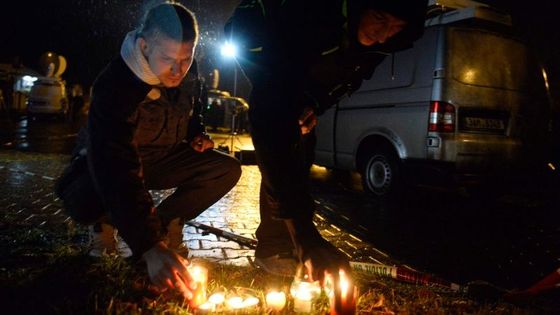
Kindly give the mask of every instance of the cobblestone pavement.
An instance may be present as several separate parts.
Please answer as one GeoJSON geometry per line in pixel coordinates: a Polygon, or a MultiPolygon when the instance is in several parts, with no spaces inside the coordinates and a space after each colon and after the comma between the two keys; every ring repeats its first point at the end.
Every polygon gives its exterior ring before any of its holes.
{"type": "MultiPolygon", "coordinates": [[[[67,155],[51,154],[25,153],[11,150],[0,150],[0,184],[2,188],[0,195],[0,206],[8,222],[19,222],[33,226],[73,225],[72,220],[65,214],[60,201],[53,194],[53,184],[56,177],[63,169],[68,159],[67,155]]],[[[237,185],[225,196],[195,219],[195,221],[246,237],[253,238],[259,221],[258,206],[258,191],[260,184],[260,174],[256,165],[243,165],[243,174],[237,185]]],[[[223,263],[245,266],[251,266],[253,262],[254,250],[227,239],[210,234],[191,226],[186,226],[184,230],[184,238],[190,248],[192,257],[202,258],[223,263]]],[[[327,218],[334,209],[317,202],[318,210],[314,220],[322,235],[353,260],[391,264],[390,256],[377,250],[357,237],[345,231],[327,218]]],[[[173,191],[151,191],[156,204],[173,191]]]]}

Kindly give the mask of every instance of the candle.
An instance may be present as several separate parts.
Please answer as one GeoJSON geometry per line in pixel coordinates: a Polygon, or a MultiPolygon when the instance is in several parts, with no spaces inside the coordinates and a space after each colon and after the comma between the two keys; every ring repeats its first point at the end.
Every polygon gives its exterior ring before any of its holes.
{"type": "Polygon", "coordinates": [[[299,290],[294,297],[294,312],[299,313],[310,313],[312,310],[312,295],[310,291],[303,289],[305,290],[299,290]]]}
{"type": "Polygon", "coordinates": [[[224,293],[218,292],[213,294],[208,298],[208,301],[216,305],[218,305],[224,303],[225,299],[224,293]]]}
{"type": "Polygon", "coordinates": [[[198,307],[196,310],[196,314],[209,314],[215,311],[216,305],[209,301],[208,301],[204,303],[198,306],[198,307]]]}
{"type": "Polygon", "coordinates": [[[260,302],[261,301],[257,298],[252,296],[247,296],[243,302],[243,307],[247,307],[246,308],[255,306],[259,304],[260,302]]]}
{"type": "Polygon", "coordinates": [[[244,307],[243,302],[243,298],[242,298],[238,296],[232,296],[234,297],[230,297],[227,301],[227,306],[231,309],[239,309],[243,307],[244,307]]]}
{"type": "Polygon", "coordinates": [[[339,270],[338,285],[338,290],[334,290],[333,291],[335,283],[332,278],[328,279],[332,287],[328,295],[330,298],[330,303],[331,315],[338,315],[355,314],[356,309],[356,305],[357,289],[353,284],[351,280],[345,272],[344,270],[339,270]],[[338,300],[336,297],[337,291],[340,293],[340,299],[338,300]],[[339,300],[340,304],[336,304],[339,300]]]}
{"type": "Polygon", "coordinates": [[[194,288],[193,293],[193,297],[189,303],[193,308],[197,308],[201,305],[206,302],[206,297],[207,275],[207,269],[201,266],[195,265],[188,265],[187,269],[192,279],[193,286],[194,288]]]}
{"type": "Polygon", "coordinates": [[[270,291],[266,296],[266,303],[269,308],[276,312],[280,312],[284,307],[286,302],[286,296],[284,292],[270,291]]]}
{"type": "Polygon", "coordinates": [[[321,289],[318,281],[314,282],[304,281],[299,279],[295,279],[291,286],[290,292],[294,300],[294,312],[307,313],[312,311],[313,300],[320,295],[321,289]]]}

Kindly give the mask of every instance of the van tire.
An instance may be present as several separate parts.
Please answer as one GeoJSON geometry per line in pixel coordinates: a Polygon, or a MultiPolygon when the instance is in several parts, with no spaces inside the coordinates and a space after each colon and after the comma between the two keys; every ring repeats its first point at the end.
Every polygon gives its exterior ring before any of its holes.
{"type": "Polygon", "coordinates": [[[366,162],[361,172],[362,182],[364,190],[377,199],[391,199],[396,196],[401,189],[402,185],[400,161],[395,152],[391,148],[381,145],[381,146],[372,148],[367,152],[368,156],[364,159],[366,162]]]}

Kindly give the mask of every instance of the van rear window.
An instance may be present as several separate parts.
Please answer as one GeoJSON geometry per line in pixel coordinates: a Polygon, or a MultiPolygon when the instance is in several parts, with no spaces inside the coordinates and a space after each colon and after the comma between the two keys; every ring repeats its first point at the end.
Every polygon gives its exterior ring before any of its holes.
{"type": "Polygon", "coordinates": [[[449,33],[449,42],[448,58],[452,73],[454,79],[465,84],[512,90],[527,90],[539,79],[538,72],[538,67],[524,44],[514,39],[495,33],[472,29],[452,29],[449,33]]]}

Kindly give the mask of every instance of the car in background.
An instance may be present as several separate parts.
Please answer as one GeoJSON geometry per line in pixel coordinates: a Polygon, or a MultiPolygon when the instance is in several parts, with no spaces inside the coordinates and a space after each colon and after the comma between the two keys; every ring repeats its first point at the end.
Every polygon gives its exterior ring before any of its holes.
{"type": "Polygon", "coordinates": [[[30,119],[40,116],[54,116],[61,119],[65,119],[67,117],[69,109],[69,103],[65,85],[63,81],[55,77],[38,77],[31,88],[27,102],[27,113],[30,119]]]}
{"type": "Polygon", "coordinates": [[[204,121],[206,126],[212,131],[217,131],[220,129],[225,129],[231,132],[243,133],[247,131],[248,127],[248,119],[247,114],[249,107],[249,105],[246,100],[240,97],[231,96],[229,92],[215,89],[208,90],[208,100],[207,105],[203,112],[204,121]]]}
{"type": "Polygon", "coordinates": [[[395,197],[409,184],[440,186],[451,181],[465,187],[475,187],[490,176],[497,178],[538,169],[537,165],[544,165],[549,135],[551,102],[545,71],[527,44],[514,34],[509,15],[477,2],[456,0],[430,0],[429,15],[426,21],[424,34],[411,48],[386,56],[369,80],[365,80],[358,90],[321,116],[317,127],[316,164],[329,168],[356,171],[360,172],[364,190],[379,198],[395,197]]]}

